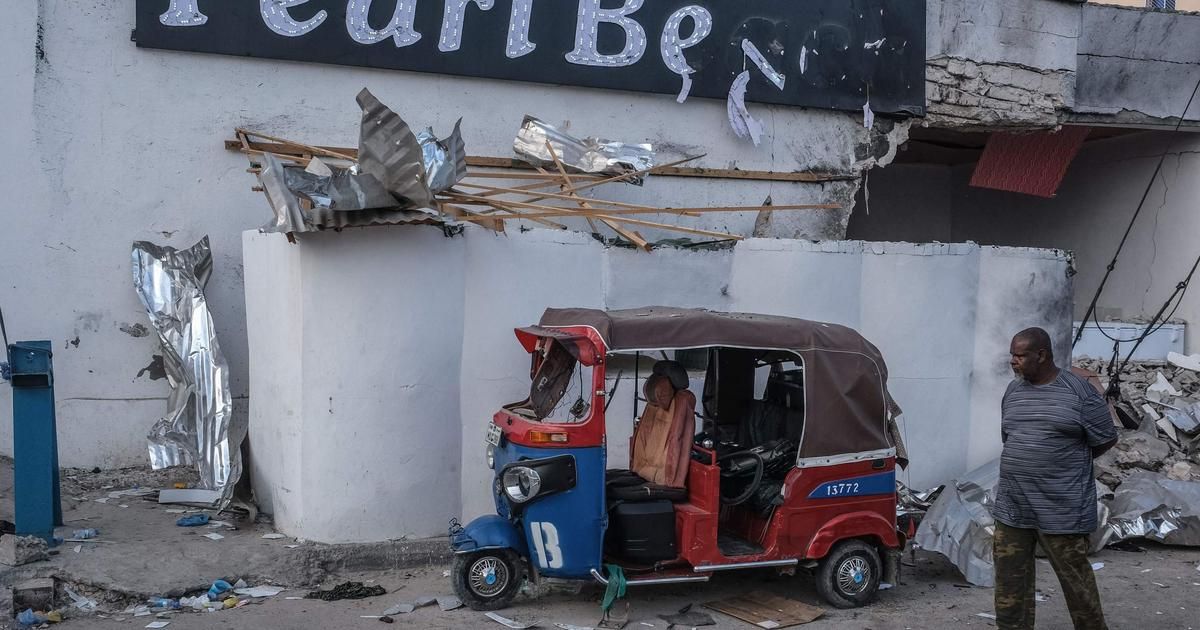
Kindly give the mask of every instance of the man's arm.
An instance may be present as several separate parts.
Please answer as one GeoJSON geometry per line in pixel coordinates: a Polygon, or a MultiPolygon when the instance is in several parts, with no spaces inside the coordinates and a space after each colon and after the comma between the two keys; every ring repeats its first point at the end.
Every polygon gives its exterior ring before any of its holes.
{"type": "Polygon", "coordinates": [[[1118,439],[1114,438],[1109,441],[1096,446],[1091,447],[1092,458],[1096,458],[1102,455],[1116,445],[1118,439]]]}

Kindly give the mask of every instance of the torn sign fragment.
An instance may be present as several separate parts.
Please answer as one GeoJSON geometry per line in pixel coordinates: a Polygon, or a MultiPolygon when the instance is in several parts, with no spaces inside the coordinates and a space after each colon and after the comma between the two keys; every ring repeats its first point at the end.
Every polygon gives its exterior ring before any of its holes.
{"type": "Polygon", "coordinates": [[[783,90],[785,86],[786,78],[784,74],[777,71],[770,63],[757,47],[749,39],[743,39],[741,46],[743,51],[771,83],[775,85],[779,90],[783,90]]]}
{"type": "Polygon", "coordinates": [[[734,132],[739,138],[751,140],[755,146],[759,146],[763,132],[762,123],[751,115],[746,106],[745,101],[746,90],[750,79],[750,71],[743,71],[735,79],[731,86],[727,100],[727,111],[730,124],[734,132]]]}

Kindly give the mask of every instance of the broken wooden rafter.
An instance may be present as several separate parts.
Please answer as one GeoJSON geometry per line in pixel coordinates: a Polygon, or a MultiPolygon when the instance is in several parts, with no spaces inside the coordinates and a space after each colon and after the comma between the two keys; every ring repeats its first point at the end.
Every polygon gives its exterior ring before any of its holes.
{"type": "MultiPolygon", "coordinates": [[[[650,251],[651,247],[641,234],[633,230],[627,230],[605,215],[595,215],[602,223],[624,238],[645,251],[650,251]]],[[[574,192],[574,186],[571,180],[551,143],[547,141],[545,145],[562,177],[565,185],[563,190],[570,190],[572,195],[581,208],[588,210],[593,208],[574,192]]],[[[593,233],[595,233],[595,228],[593,224],[593,233]]]]}
{"type": "MultiPolygon", "coordinates": [[[[816,172],[772,171],[698,167],[684,167],[664,165],[651,170],[655,176],[789,182],[796,183],[816,183],[857,179],[856,175],[816,172]]],[[[511,158],[468,156],[466,160],[468,166],[480,168],[493,168],[526,171],[534,170],[532,166],[522,161],[511,158]]],[[[270,153],[280,156],[300,156],[303,152],[300,145],[293,143],[272,143],[250,142],[249,150],[270,153]]],[[[314,145],[304,145],[311,153],[319,155],[318,151],[335,154],[341,159],[357,159],[357,149],[314,145]]],[[[490,173],[470,173],[470,176],[519,179],[546,178],[536,173],[514,173],[510,174],[490,173]]],[[[244,151],[238,140],[225,140],[225,149],[236,151],[244,151]]],[[[572,174],[573,178],[592,178],[597,176],[590,174],[572,174]]],[[[252,136],[268,138],[256,132],[246,132],[252,136]]]]}

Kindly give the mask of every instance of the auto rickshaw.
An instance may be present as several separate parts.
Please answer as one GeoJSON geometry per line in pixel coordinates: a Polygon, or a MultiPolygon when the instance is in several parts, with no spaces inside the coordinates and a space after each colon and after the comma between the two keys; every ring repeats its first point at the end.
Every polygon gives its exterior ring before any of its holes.
{"type": "Polygon", "coordinates": [[[657,307],[624,310],[547,309],[537,325],[516,329],[517,339],[532,356],[530,396],[500,408],[486,432],[486,464],[495,471],[492,489],[497,513],[449,527],[455,559],[451,577],[457,596],[472,609],[489,610],[508,606],[524,579],[559,578],[608,582],[616,565],[629,586],[708,581],[715,572],[762,568],[793,574],[798,567],[815,571],[816,591],[833,606],[850,609],[871,602],[883,581],[894,582],[906,534],[897,529],[895,467],[907,463],[894,420],[899,411],[887,391],[887,369],[879,351],[856,331],[839,325],[775,316],[657,307]],[[622,376],[609,390],[606,367],[634,355],[635,417],[628,470],[607,470],[606,411],[622,376]],[[576,379],[580,396],[561,418],[561,402],[576,379]],[[688,373],[702,374],[699,404],[688,373]],[[662,358],[642,372],[642,355],[662,358]]]}

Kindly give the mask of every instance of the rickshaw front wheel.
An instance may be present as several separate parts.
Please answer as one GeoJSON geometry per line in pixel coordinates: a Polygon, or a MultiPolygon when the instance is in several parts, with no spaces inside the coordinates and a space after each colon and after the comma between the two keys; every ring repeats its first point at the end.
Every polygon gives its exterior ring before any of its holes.
{"type": "Polygon", "coordinates": [[[866,605],[875,599],[882,578],[882,565],[878,552],[875,547],[861,540],[852,539],[843,541],[834,546],[821,562],[816,574],[816,588],[821,597],[837,608],[853,608],[866,605]]]}
{"type": "Polygon", "coordinates": [[[470,608],[481,611],[501,609],[508,606],[518,592],[523,575],[522,566],[515,553],[507,549],[493,549],[456,555],[451,573],[451,577],[454,590],[459,599],[470,608]]]}

